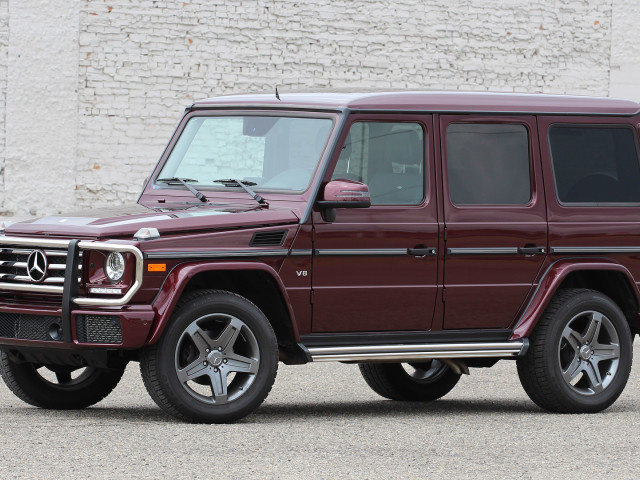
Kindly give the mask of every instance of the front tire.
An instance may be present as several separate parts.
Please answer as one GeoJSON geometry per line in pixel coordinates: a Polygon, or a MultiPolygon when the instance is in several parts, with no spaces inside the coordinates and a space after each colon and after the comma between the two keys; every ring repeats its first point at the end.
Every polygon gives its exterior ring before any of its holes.
{"type": "Polygon", "coordinates": [[[111,393],[123,376],[125,367],[114,369],[104,369],[92,367],[79,368],[51,365],[47,366],[37,365],[30,363],[19,363],[12,361],[5,352],[0,352],[0,374],[8,387],[18,398],[31,405],[47,409],[82,409],[98,403],[111,393]]]}
{"type": "Polygon", "coordinates": [[[451,391],[459,381],[461,375],[454,372],[449,366],[435,359],[425,362],[405,364],[397,363],[363,363],[359,365],[362,376],[370,387],[381,396],[392,400],[409,401],[432,401],[442,397],[451,391]]]}
{"type": "Polygon", "coordinates": [[[568,289],[559,292],[550,303],[530,338],[530,346],[525,356],[517,360],[517,368],[521,383],[529,397],[539,406],[549,411],[563,413],[594,413],[604,410],[614,403],[624,389],[630,374],[633,350],[632,339],[629,326],[623,313],[615,302],[605,295],[597,291],[584,289],[568,289]]]}
{"type": "Polygon", "coordinates": [[[258,307],[245,298],[226,291],[203,290],[189,294],[180,301],[161,339],[155,344],[143,350],[141,357],[141,371],[145,386],[155,402],[168,413],[183,420],[202,423],[229,423],[248,415],[262,403],[271,389],[276,376],[278,363],[278,349],[276,337],[266,317],[258,307]]]}

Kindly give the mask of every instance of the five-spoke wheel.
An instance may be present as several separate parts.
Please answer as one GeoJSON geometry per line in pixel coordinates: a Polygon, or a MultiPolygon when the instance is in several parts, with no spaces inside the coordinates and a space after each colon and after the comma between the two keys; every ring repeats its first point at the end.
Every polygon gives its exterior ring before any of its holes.
{"type": "Polygon", "coordinates": [[[584,395],[591,395],[600,393],[610,385],[618,369],[620,354],[620,343],[618,334],[610,319],[600,312],[589,310],[574,316],[567,324],[562,333],[558,355],[562,376],[566,383],[577,392],[584,395]]]}
{"type": "Polygon", "coordinates": [[[175,354],[175,362],[176,374],[186,391],[196,399],[217,404],[223,404],[236,399],[248,391],[258,373],[260,360],[260,353],[257,339],[249,327],[237,317],[222,313],[206,314],[193,321],[185,330],[179,339],[175,354]]]}
{"type": "Polygon", "coordinates": [[[194,422],[215,423],[232,422],[247,415],[260,405],[269,393],[275,379],[278,363],[278,347],[274,332],[266,317],[258,307],[245,298],[229,292],[222,291],[202,290],[187,295],[181,299],[161,339],[155,344],[143,350],[141,357],[141,371],[145,385],[151,396],[160,407],[176,417],[194,422]]]}
{"type": "Polygon", "coordinates": [[[598,412],[610,406],[622,392],[629,377],[632,360],[632,339],[627,321],[617,304],[600,292],[583,289],[568,289],[558,293],[551,302],[530,338],[531,345],[525,356],[518,360],[518,372],[525,391],[536,404],[550,411],[576,413],[598,412]]]}

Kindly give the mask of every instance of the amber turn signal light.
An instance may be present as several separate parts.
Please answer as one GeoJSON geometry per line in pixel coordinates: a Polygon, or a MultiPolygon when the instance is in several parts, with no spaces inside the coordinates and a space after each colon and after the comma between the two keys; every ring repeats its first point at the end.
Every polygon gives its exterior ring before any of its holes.
{"type": "Polygon", "coordinates": [[[148,271],[151,272],[165,272],[166,270],[166,264],[148,264],[148,271]]]}

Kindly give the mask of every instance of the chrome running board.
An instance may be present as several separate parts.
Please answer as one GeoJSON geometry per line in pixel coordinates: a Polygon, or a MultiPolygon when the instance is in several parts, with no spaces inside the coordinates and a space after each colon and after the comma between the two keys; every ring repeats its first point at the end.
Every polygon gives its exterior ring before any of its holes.
{"type": "Polygon", "coordinates": [[[525,339],[516,341],[483,343],[445,343],[441,344],[393,345],[344,346],[322,347],[306,347],[312,360],[316,362],[338,361],[343,362],[382,362],[386,361],[403,362],[439,358],[480,358],[493,357],[506,358],[519,356],[525,353],[528,343],[525,339]]]}

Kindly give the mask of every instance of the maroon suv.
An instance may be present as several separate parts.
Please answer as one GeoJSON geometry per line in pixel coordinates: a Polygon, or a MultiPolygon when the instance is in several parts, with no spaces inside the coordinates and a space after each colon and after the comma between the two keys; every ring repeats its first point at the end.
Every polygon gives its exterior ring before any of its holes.
{"type": "Polygon", "coordinates": [[[396,400],[429,401],[446,395],[471,367],[490,367],[503,358],[516,360],[522,385],[535,404],[555,412],[598,412],[610,406],[623,391],[631,370],[633,336],[640,331],[640,170],[638,136],[640,105],[629,101],[581,97],[476,93],[380,92],[227,96],[201,101],[190,106],[135,205],[13,224],[0,235],[0,373],[16,396],[35,406],[60,409],[84,408],[101,400],[114,389],[129,361],[139,361],[145,386],[158,405],[181,420],[229,423],[257,409],[273,385],[279,360],[291,365],[322,361],[357,362],[366,381],[381,396],[396,400]]]}

